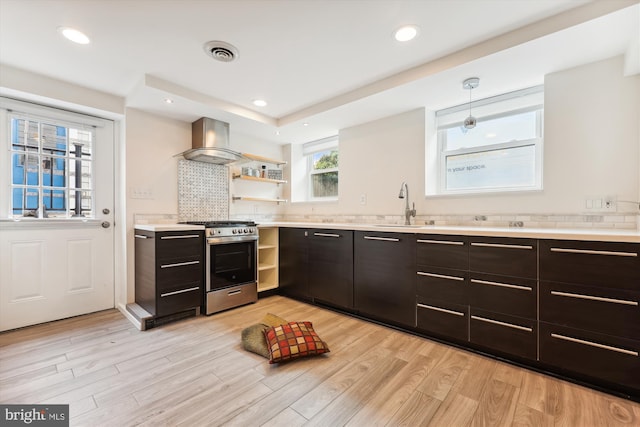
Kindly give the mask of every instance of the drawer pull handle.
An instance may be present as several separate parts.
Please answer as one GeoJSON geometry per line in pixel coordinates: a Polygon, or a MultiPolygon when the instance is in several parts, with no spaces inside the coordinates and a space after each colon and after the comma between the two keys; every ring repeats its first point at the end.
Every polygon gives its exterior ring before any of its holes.
{"type": "Polygon", "coordinates": [[[416,305],[421,308],[437,311],[455,315],[459,316],[463,316],[466,315],[462,312],[455,311],[441,308],[423,304],[419,303],[416,305]]]}
{"type": "Polygon", "coordinates": [[[325,237],[339,238],[342,236],[338,234],[326,233],[314,233],[314,236],[325,237]]]}
{"type": "Polygon", "coordinates": [[[428,273],[419,271],[417,273],[418,275],[445,279],[459,281],[463,281],[466,280],[462,277],[444,275],[432,273],[428,273]]]}
{"type": "Polygon", "coordinates": [[[625,305],[637,306],[640,304],[636,301],[624,300],[610,298],[579,294],[569,293],[557,291],[551,291],[552,296],[553,295],[574,298],[581,299],[613,303],[625,305]]]}
{"type": "Polygon", "coordinates": [[[242,290],[238,289],[237,290],[229,291],[227,295],[229,296],[233,296],[238,295],[242,293],[242,290]]]}
{"type": "Polygon", "coordinates": [[[639,356],[638,352],[602,344],[571,337],[558,334],[551,333],[551,337],[562,340],[573,342],[590,346],[600,348],[617,352],[625,354],[635,356],[639,356]]]}
{"type": "Polygon", "coordinates": [[[465,242],[455,241],[434,240],[430,240],[418,239],[417,242],[420,243],[443,244],[441,245],[454,245],[463,246],[465,242]]]}
{"type": "Polygon", "coordinates": [[[166,297],[183,293],[199,290],[201,288],[199,287],[191,287],[193,288],[189,288],[181,290],[165,293],[164,293],[159,296],[163,297],[166,297]]]}
{"type": "Polygon", "coordinates": [[[523,286],[508,284],[497,282],[487,281],[475,279],[471,279],[472,284],[473,283],[487,285],[491,286],[495,286],[521,290],[532,291],[532,287],[523,286]]]}
{"type": "Polygon", "coordinates": [[[627,252],[606,251],[594,250],[577,249],[561,248],[557,248],[553,247],[549,249],[551,252],[568,253],[580,254],[601,255],[615,256],[626,257],[637,257],[639,253],[627,252]]]}
{"type": "Polygon", "coordinates": [[[135,234],[134,236],[135,238],[144,239],[148,239],[151,238],[145,235],[135,234]]]}
{"type": "Polygon", "coordinates": [[[521,330],[529,332],[531,332],[534,330],[531,328],[522,326],[504,322],[499,321],[478,316],[471,316],[472,319],[494,324],[507,327],[514,329],[521,330]]]}
{"type": "Polygon", "coordinates": [[[397,238],[396,238],[374,237],[376,236],[364,236],[364,239],[368,240],[385,241],[394,242],[398,242],[401,240],[397,238]]]}
{"type": "Polygon", "coordinates": [[[486,243],[472,242],[471,245],[474,246],[483,247],[500,248],[515,249],[519,249],[532,250],[534,246],[528,245],[523,245],[501,244],[496,244],[486,243]]]}
{"type": "Polygon", "coordinates": [[[161,236],[161,240],[182,239],[193,238],[197,238],[201,236],[197,235],[176,235],[174,236],[161,236]]]}
{"type": "Polygon", "coordinates": [[[183,266],[199,264],[201,262],[199,261],[188,261],[190,262],[185,262],[169,264],[165,264],[161,265],[162,270],[163,269],[166,268],[170,268],[183,266]]]}

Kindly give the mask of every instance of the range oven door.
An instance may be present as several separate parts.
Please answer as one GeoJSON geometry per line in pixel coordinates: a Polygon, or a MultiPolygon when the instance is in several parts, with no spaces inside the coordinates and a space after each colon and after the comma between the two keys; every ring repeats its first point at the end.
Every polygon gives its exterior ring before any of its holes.
{"type": "Polygon", "coordinates": [[[206,250],[206,254],[207,258],[206,263],[206,291],[210,292],[246,283],[256,282],[257,278],[257,240],[236,241],[226,242],[222,241],[216,242],[212,239],[208,239],[206,250]]]}

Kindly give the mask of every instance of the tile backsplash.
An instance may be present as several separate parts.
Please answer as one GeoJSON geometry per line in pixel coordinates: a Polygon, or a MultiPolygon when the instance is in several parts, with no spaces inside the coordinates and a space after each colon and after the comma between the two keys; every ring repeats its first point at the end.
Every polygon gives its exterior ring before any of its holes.
{"type": "Polygon", "coordinates": [[[179,160],[178,165],[178,216],[180,221],[225,220],[229,218],[229,172],[227,166],[184,160],[179,160]]]}
{"type": "MultiPolygon", "coordinates": [[[[446,214],[436,215],[419,215],[411,219],[411,223],[419,225],[454,226],[499,227],[548,228],[567,228],[572,229],[579,228],[635,230],[640,228],[640,215],[628,213],[604,213],[602,214],[516,214],[450,215],[446,214]]],[[[310,213],[312,214],[280,215],[270,219],[273,221],[310,222],[324,223],[391,224],[404,224],[404,215],[321,215],[310,213]]]]}

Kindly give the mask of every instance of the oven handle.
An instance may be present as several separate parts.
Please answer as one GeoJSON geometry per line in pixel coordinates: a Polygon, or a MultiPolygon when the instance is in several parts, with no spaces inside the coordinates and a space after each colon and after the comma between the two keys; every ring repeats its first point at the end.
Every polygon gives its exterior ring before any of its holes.
{"type": "Polygon", "coordinates": [[[206,239],[207,245],[226,244],[241,242],[245,242],[256,241],[258,240],[258,236],[227,236],[223,237],[210,237],[206,239]]]}

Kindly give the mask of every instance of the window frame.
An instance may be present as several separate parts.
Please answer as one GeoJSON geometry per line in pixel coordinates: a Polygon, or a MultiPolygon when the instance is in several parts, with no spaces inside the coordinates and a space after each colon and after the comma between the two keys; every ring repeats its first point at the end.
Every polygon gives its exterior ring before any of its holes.
{"type": "MultiPolygon", "coordinates": [[[[437,163],[437,193],[432,196],[488,194],[493,194],[505,192],[518,192],[541,191],[543,187],[543,148],[544,136],[543,132],[544,124],[544,104],[536,103],[536,104],[520,108],[507,108],[499,113],[489,114],[477,117],[478,122],[503,118],[534,111],[536,112],[536,122],[535,127],[536,137],[524,140],[516,140],[481,146],[451,150],[446,150],[446,130],[457,127],[463,126],[464,120],[439,126],[436,118],[436,133],[438,158],[437,163]],[[534,146],[535,150],[535,183],[530,186],[505,186],[486,188],[447,189],[447,158],[451,156],[469,154],[483,153],[491,151],[521,147],[534,146]]],[[[506,94],[498,97],[498,101],[492,103],[485,100],[476,101],[485,105],[498,104],[506,98],[508,100],[514,98],[513,94],[506,94]]]]}
{"type": "MultiPolygon", "coordinates": [[[[87,220],[96,218],[95,169],[95,161],[96,127],[89,118],[88,123],[73,122],[59,117],[59,115],[36,114],[8,110],[6,115],[8,160],[10,165],[9,176],[9,185],[8,218],[27,218],[37,220],[48,219],[50,214],[56,212],[64,212],[64,214],[55,214],[49,218],[87,220]],[[36,150],[32,151],[15,149],[13,138],[13,125],[21,120],[27,123],[32,122],[37,123],[39,142],[36,150]],[[29,161],[26,157],[33,157],[37,158],[38,179],[37,184],[14,184],[14,174],[15,170],[13,157],[17,154],[25,157],[25,169],[29,161]],[[43,125],[66,128],[65,144],[66,146],[64,154],[49,152],[56,149],[43,147],[41,139],[43,133],[42,129],[43,125]],[[72,129],[83,132],[91,133],[90,157],[76,157],[72,156],[71,142],[72,138],[70,134],[72,129]],[[64,186],[54,186],[52,180],[50,186],[44,183],[44,169],[43,162],[50,161],[63,160],[64,164],[64,186]],[[26,193],[31,189],[38,192],[38,208],[34,210],[28,209],[23,205],[21,213],[16,213],[13,194],[15,189],[20,189],[26,193]],[[85,165],[89,166],[91,172],[89,178],[88,187],[77,188],[70,182],[71,174],[71,162],[80,161],[81,169],[75,172],[83,175],[85,165]],[[86,209],[82,208],[80,214],[71,214],[75,207],[71,207],[72,193],[76,196],[83,197],[85,193],[90,193],[90,206],[86,209]],[[45,192],[51,192],[51,204],[53,204],[54,192],[62,192],[64,199],[64,209],[51,209],[45,207],[45,192]],[[24,214],[31,211],[35,214],[34,218],[24,214]]],[[[53,181],[53,167],[49,173],[53,181]]],[[[80,205],[84,204],[81,200],[80,205]]]]}
{"type": "Polygon", "coordinates": [[[306,166],[307,170],[306,177],[307,201],[312,202],[317,202],[328,201],[326,202],[337,201],[339,198],[339,159],[338,162],[338,167],[323,169],[315,169],[314,166],[313,156],[318,153],[328,151],[326,152],[338,151],[338,159],[340,158],[339,147],[339,140],[337,135],[334,136],[315,141],[310,142],[303,145],[304,155],[306,158],[306,166]],[[338,194],[334,196],[315,197],[313,191],[313,181],[312,176],[323,174],[335,171],[338,175],[338,194]]]}

